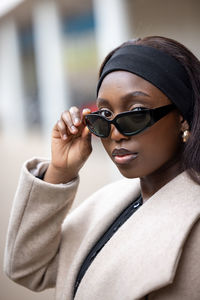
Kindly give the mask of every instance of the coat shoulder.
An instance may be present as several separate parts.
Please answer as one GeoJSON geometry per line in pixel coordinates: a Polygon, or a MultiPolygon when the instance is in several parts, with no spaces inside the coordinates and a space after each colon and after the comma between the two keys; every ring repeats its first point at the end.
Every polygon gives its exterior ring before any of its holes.
{"type": "Polygon", "coordinates": [[[177,300],[181,299],[185,300],[188,299],[192,299],[196,300],[199,299],[200,291],[200,276],[199,278],[200,272],[200,218],[193,226],[190,232],[187,237],[182,249],[182,253],[178,264],[175,276],[173,282],[169,285],[151,294],[149,298],[151,300],[166,300],[170,299],[177,300]]]}
{"type": "Polygon", "coordinates": [[[200,291],[200,276],[199,278],[200,272],[200,219],[193,225],[193,226],[185,242],[180,260],[178,266],[176,274],[173,285],[175,290],[180,289],[184,295],[183,299],[199,299],[200,291]]]}

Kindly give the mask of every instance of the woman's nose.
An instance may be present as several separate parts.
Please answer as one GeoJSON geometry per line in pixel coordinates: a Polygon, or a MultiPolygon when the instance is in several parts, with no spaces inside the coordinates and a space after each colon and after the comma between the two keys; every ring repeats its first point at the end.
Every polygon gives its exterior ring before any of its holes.
{"type": "Polygon", "coordinates": [[[121,133],[120,132],[112,123],[111,127],[110,136],[111,139],[117,141],[121,141],[123,139],[129,139],[129,137],[124,135],[121,133]]]}

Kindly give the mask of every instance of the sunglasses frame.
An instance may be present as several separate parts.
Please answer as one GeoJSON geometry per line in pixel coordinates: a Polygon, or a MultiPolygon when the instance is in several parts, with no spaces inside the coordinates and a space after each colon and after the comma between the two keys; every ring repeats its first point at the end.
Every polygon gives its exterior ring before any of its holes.
{"type": "Polygon", "coordinates": [[[169,105],[162,106],[152,109],[146,109],[139,111],[128,111],[117,114],[114,118],[114,119],[110,120],[105,117],[100,115],[100,111],[99,110],[89,114],[85,116],[85,121],[86,125],[90,131],[91,132],[95,135],[101,138],[106,138],[110,135],[111,125],[112,124],[116,127],[119,132],[125,136],[132,136],[138,134],[142,132],[153,125],[154,124],[169,113],[177,107],[173,104],[167,104],[169,105]],[[141,113],[145,115],[149,113],[150,119],[150,121],[142,128],[130,133],[123,133],[123,131],[117,123],[118,119],[125,116],[141,114],[141,113]],[[108,134],[106,135],[101,135],[96,133],[90,126],[88,122],[90,122],[89,120],[90,116],[94,116],[94,115],[98,116],[98,117],[106,122],[108,126],[108,134]]]}

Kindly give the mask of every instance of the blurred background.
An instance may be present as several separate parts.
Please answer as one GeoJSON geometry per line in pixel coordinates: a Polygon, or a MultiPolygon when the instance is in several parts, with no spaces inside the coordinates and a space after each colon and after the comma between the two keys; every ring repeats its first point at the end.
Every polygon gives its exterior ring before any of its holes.
{"type": "MultiPolygon", "coordinates": [[[[0,300],[54,299],[54,291],[50,290],[37,294],[17,285],[6,278],[2,270],[4,250],[7,227],[14,194],[16,189],[22,163],[33,156],[46,157],[50,158],[50,137],[52,127],[60,117],[61,112],[73,105],[95,109],[95,90],[99,66],[106,54],[115,47],[126,40],[151,35],[160,35],[176,39],[185,45],[200,58],[200,20],[199,16],[200,6],[199,0],[101,0],[0,0],[0,176],[1,206],[0,267],[0,300]]],[[[94,151],[81,171],[81,181],[74,207],[82,201],[89,195],[104,184],[121,178],[121,176],[105,154],[98,139],[94,138],[93,144],[94,151]]]]}

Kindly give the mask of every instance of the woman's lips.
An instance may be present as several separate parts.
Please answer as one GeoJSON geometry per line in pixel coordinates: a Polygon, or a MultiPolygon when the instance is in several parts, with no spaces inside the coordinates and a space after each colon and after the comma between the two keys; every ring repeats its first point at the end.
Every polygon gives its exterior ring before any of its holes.
{"type": "Polygon", "coordinates": [[[138,154],[137,152],[132,152],[126,149],[122,148],[118,149],[114,149],[113,153],[112,151],[112,156],[114,160],[117,164],[127,164],[131,162],[133,160],[137,158],[138,154]]]}

